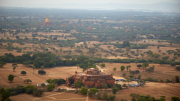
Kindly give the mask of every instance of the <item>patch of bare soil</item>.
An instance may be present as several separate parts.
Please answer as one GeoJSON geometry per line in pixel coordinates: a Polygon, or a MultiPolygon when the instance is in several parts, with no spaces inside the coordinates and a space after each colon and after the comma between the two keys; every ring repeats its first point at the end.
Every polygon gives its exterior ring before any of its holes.
{"type": "Polygon", "coordinates": [[[137,68],[137,64],[142,64],[143,63],[139,63],[135,64],[137,63],[105,63],[106,67],[104,68],[103,69],[110,74],[113,73],[116,75],[114,76],[118,76],[122,77],[122,74],[125,73],[126,73],[126,76],[124,77],[128,77],[129,75],[133,75],[129,73],[125,67],[125,70],[123,71],[121,71],[120,68],[122,65],[126,67],[126,66],[131,65],[131,68],[129,68],[133,71],[134,70],[138,70],[141,72],[138,74],[134,74],[135,77],[138,77],[138,75],[141,75],[142,80],[143,79],[147,79],[145,78],[152,77],[150,78],[161,80],[161,79],[164,80],[168,80],[166,79],[172,80],[175,76],[176,75],[180,76],[179,70],[178,72],[175,68],[176,67],[173,67],[167,64],[168,65],[164,64],[163,65],[157,64],[149,64],[149,67],[145,67],[147,68],[152,67],[154,65],[155,67],[154,72],[148,73],[150,72],[145,72],[145,69],[144,72],[142,68],[138,69],[140,68],[137,68]],[[115,67],[118,69],[115,71],[113,71],[114,66],[115,67]]]}
{"type": "Polygon", "coordinates": [[[38,72],[39,69],[35,69],[34,71],[34,73],[32,68],[29,68],[21,64],[18,64],[18,68],[17,66],[14,73],[13,70],[13,68],[11,63],[7,63],[3,68],[0,68],[0,80],[2,80],[2,82],[0,82],[0,85],[9,88],[7,87],[12,87],[12,86],[14,87],[18,85],[26,85],[23,81],[26,79],[31,79],[32,81],[31,85],[32,84],[35,85],[43,83],[45,83],[47,79],[57,79],[61,78],[66,79],[68,77],[73,75],[74,73],[75,75],[75,71],[80,72],[82,72],[82,69],[80,68],[77,69],[77,66],[73,66],[67,67],[69,66],[62,67],[58,67],[46,69],[43,70],[46,71],[46,75],[39,75],[38,72]],[[8,75],[11,74],[13,74],[15,77],[12,83],[9,83],[8,79],[8,75]],[[26,75],[22,75],[21,72],[22,71],[26,71],[26,75]]]}

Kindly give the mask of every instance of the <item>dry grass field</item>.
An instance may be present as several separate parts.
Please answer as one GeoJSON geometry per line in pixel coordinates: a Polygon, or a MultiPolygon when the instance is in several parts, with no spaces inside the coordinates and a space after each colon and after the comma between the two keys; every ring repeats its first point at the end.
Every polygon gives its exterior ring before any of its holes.
{"type": "Polygon", "coordinates": [[[6,87],[14,87],[18,85],[26,85],[23,81],[26,79],[31,79],[32,81],[31,85],[32,84],[34,85],[38,84],[45,83],[47,79],[57,79],[61,78],[65,79],[70,76],[74,74],[76,72],[74,71],[82,72],[82,69],[77,69],[77,66],[65,67],[58,67],[47,69],[43,69],[46,71],[46,75],[39,75],[38,72],[39,69],[35,69],[33,74],[33,69],[31,68],[29,68],[21,64],[18,64],[18,66],[15,70],[15,72],[13,72],[13,69],[12,64],[8,63],[2,68],[0,68],[0,78],[2,81],[1,83],[0,81],[0,85],[6,87]],[[9,83],[8,79],[7,78],[9,74],[14,74],[12,75],[16,76],[13,81],[13,83],[9,83]],[[23,76],[21,73],[21,71],[26,71],[26,75],[23,76]]]}
{"type": "MultiPolygon", "coordinates": [[[[10,97],[11,101],[86,101],[86,96],[76,94],[72,93],[56,92],[45,92],[42,97],[34,97],[31,95],[26,94],[22,94],[14,96],[12,96],[10,97]]],[[[94,100],[90,99],[87,101],[100,101],[98,100],[94,100]]]]}
{"type": "MultiPolygon", "coordinates": [[[[17,64],[19,65],[13,73],[12,64],[9,63],[4,66],[4,68],[0,68],[0,77],[1,83],[0,81],[0,86],[7,88],[11,87],[15,87],[18,85],[28,85],[23,82],[23,80],[27,79],[31,79],[32,83],[31,84],[35,85],[40,83],[44,83],[48,79],[56,79],[61,78],[65,79],[70,76],[74,74],[75,71],[82,72],[82,69],[77,69],[77,67],[76,66],[66,67],[58,67],[47,69],[43,69],[45,70],[47,74],[45,75],[40,75],[37,73],[38,69],[35,70],[34,73],[32,68],[25,67],[25,66],[21,64],[17,64]],[[13,83],[9,83],[7,79],[8,74],[12,74],[16,76],[14,79],[13,83]],[[19,73],[24,70],[28,73],[24,76],[19,73]]],[[[160,96],[166,96],[166,101],[170,101],[171,96],[180,96],[180,91],[179,93],[180,88],[180,84],[178,83],[161,83],[147,82],[145,86],[143,87],[134,87],[118,91],[116,95],[116,101],[118,101],[121,99],[126,99],[129,101],[131,100],[130,94],[133,93],[141,94],[146,95],[150,95],[156,98],[160,98],[160,96]]],[[[72,93],[51,92],[45,92],[42,97],[33,97],[32,95],[22,94],[14,96],[11,96],[12,101],[58,101],[56,100],[65,101],[77,101],[82,100],[80,101],[85,101],[86,97],[81,95],[79,95],[72,93]]],[[[142,78],[145,78],[150,77],[156,79],[171,79],[176,75],[180,76],[179,72],[175,70],[175,67],[172,67],[168,65],[150,64],[150,66],[155,65],[155,71],[152,73],[143,72],[143,70],[141,69],[137,69],[141,71],[138,75],[142,75],[142,78]]],[[[126,77],[130,74],[126,70],[122,72],[120,71],[120,67],[121,65],[128,66],[126,65],[131,65],[131,70],[136,70],[137,68],[135,63],[128,64],[122,63],[106,63],[105,62],[106,66],[104,69],[106,73],[111,74],[109,73],[114,73],[115,75],[114,77],[119,78],[117,77],[123,78],[121,73],[126,73],[126,77]],[[114,72],[112,68],[117,66],[117,71],[114,72]]],[[[96,100],[89,99],[89,101],[94,101],[96,100]]],[[[112,95],[112,92],[107,93],[112,95]]],[[[130,84],[136,82],[132,81],[134,82],[130,82],[130,84]]],[[[137,77],[137,75],[138,74],[133,75],[137,77]]]]}
{"type": "MultiPolygon", "coordinates": [[[[114,73],[115,76],[122,76],[123,73],[126,73],[126,77],[130,76],[128,75],[133,75],[129,73],[129,70],[128,72],[126,68],[125,67],[124,71],[120,71],[120,68],[122,65],[126,67],[126,66],[131,65],[131,68],[129,68],[133,71],[134,70],[138,70],[141,72],[138,74],[134,74],[135,77],[138,77],[138,75],[141,75],[142,80],[143,79],[147,79],[145,78],[152,77],[150,78],[161,80],[159,79],[165,80],[170,79],[168,80],[172,80],[175,76],[176,75],[180,76],[179,70],[178,72],[175,68],[176,67],[173,67],[169,65],[163,64],[164,65],[156,64],[149,64],[149,67],[152,67],[154,65],[155,67],[154,72],[148,73],[150,72],[145,72],[144,70],[144,73],[142,68],[138,69],[140,68],[137,68],[137,64],[142,64],[140,63],[128,63],[130,64],[126,63],[105,63],[106,67],[102,69],[106,70],[104,71],[110,73],[114,73]],[[115,71],[113,71],[114,66],[115,67],[118,69],[115,71]]],[[[148,68],[147,66],[146,68],[148,68]]]]}
{"type": "Polygon", "coordinates": [[[180,95],[180,84],[178,83],[172,84],[174,83],[159,83],[149,82],[143,87],[133,87],[126,89],[121,90],[117,92],[116,97],[116,101],[120,101],[120,99],[127,99],[127,101],[131,101],[132,98],[129,95],[132,93],[134,93],[142,95],[149,95],[158,99],[161,97],[159,96],[165,96],[166,101],[171,101],[171,97],[174,96],[175,96],[179,97],[180,95]]]}
{"type": "MultiPolygon", "coordinates": [[[[147,44],[162,45],[166,45],[166,47],[161,47],[158,49],[157,50],[157,46],[148,46],[148,48],[146,49],[139,49],[139,54],[144,54],[144,57],[140,56],[142,55],[137,56],[138,59],[154,59],[146,54],[143,53],[146,52],[150,50],[154,53],[161,55],[159,58],[160,59],[165,56],[169,56],[169,60],[172,59],[173,59],[174,55],[172,54],[167,54],[166,50],[173,50],[180,49],[180,45],[178,44],[172,44],[172,47],[170,47],[170,43],[166,42],[157,42],[160,40],[156,40],[144,39],[145,40],[135,41],[130,41],[130,43],[137,44],[147,44]],[[166,53],[164,56],[163,53],[166,53]],[[161,52],[158,51],[161,50],[161,52]],[[145,41],[147,42],[144,42],[145,41]]],[[[7,43],[3,43],[4,47],[3,45],[0,49],[0,56],[4,55],[6,53],[11,53],[15,55],[16,56],[22,55],[24,53],[22,52],[33,51],[38,51],[42,52],[45,50],[41,49],[41,46],[43,46],[47,49],[48,47],[48,51],[50,51],[58,55],[68,55],[68,52],[65,53],[61,52],[60,51],[61,47],[57,47],[59,46],[52,44],[54,43],[47,45],[39,44],[25,43],[25,45],[21,45],[17,43],[13,43],[12,47],[17,47],[22,48],[29,47],[26,49],[22,49],[22,51],[20,53],[15,51],[7,51],[5,47],[5,44],[7,47],[7,43]],[[51,48],[55,48],[57,50],[52,50],[51,48]]],[[[113,45],[100,45],[99,48],[95,48],[97,49],[97,51],[94,55],[95,57],[99,57],[111,59],[118,59],[118,58],[122,59],[126,59],[128,58],[127,55],[123,55],[122,57],[122,54],[126,54],[127,52],[125,48],[123,48],[121,49],[125,51],[123,53],[117,52],[116,53],[113,45]],[[111,54],[107,52],[102,52],[100,48],[102,48],[116,54],[117,56],[111,54]],[[108,46],[112,46],[110,48],[106,47],[108,46]],[[101,56],[98,55],[101,54],[101,56]]],[[[80,50],[84,51],[82,53],[74,52],[75,49],[78,49],[77,46],[83,45],[83,42],[79,42],[81,43],[75,43],[75,47],[69,48],[71,47],[62,47],[62,51],[70,50],[73,51],[69,54],[72,55],[79,55],[83,54],[84,55],[90,56],[92,55],[88,54],[87,55],[88,49],[84,48],[80,48],[80,50]]],[[[46,32],[37,32],[38,36],[35,38],[42,39],[49,39],[48,37],[51,35],[62,35],[67,36],[71,35],[71,33],[67,33],[57,32],[58,30],[57,31],[45,33],[46,32]],[[47,37],[42,37],[45,36],[47,37]]],[[[16,35],[12,36],[14,35],[10,34],[7,32],[5,35],[3,34],[0,35],[0,39],[1,38],[7,39],[7,37],[10,39],[16,40],[16,35]]],[[[89,48],[93,48],[95,46],[92,44],[102,44],[105,42],[93,41],[87,41],[87,45],[89,48]]],[[[26,37],[31,39],[33,33],[19,33],[18,35],[21,39],[26,37]]],[[[63,37],[58,37],[57,40],[77,39],[74,37],[67,37],[66,39],[63,37]]],[[[134,59],[137,57],[129,52],[130,58],[132,58],[134,59]]],[[[137,49],[132,49],[129,51],[134,51],[136,53],[137,49]]],[[[180,61],[180,57],[177,57],[176,61],[180,61]]],[[[116,41],[112,41],[111,43],[116,43],[116,41]]],[[[121,43],[122,45],[123,41],[122,41],[118,43],[121,43]]],[[[73,32],[76,32],[74,29],[73,32]]],[[[96,37],[95,35],[94,37],[96,37]]],[[[164,39],[163,41],[165,41],[164,39]]],[[[118,49],[117,47],[116,49],[118,49]]]]}
{"type": "MultiPolygon", "coordinates": [[[[45,83],[47,79],[57,79],[61,78],[65,79],[75,73],[75,71],[82,72],[82,69],[78,68],[74,66],[67,67],[69,66],[51,68],[47,69],[43,69],[46,71],[46,75],[39,75],[38,72],[39,69],[35,69],[33,73],[33,68],[29,68],[19,63],[14,73],[13,68],[11,63],[7,63],[3,68],[0,68],[0,86],[6,88],[15,87],[19,85],[28,85],[23,82],[26,79],[31,79],[33,85],[39,84],[41,83],[45,83]],[[11,84],[7,78],[10,73],[16,76],[11,84]],[[26,71],[27,75],[20,75],[21,71],[26,71]]],[[[143,72],[143,68],[137,68],[137,63],[105,63],[106,67],[104,68],[105,72],[109,74],[114,73],[114,78],[124,78],[121,74],[126,73],[127,78],[130,74],[125,68],[124,72],[120,71],[120,66],[125,65],[123,66],[131,65],[131,70],[138,70],[141,72],[138,74],[134,74],[135,78],[140,74],[142,79],[145,79],[149,77],[160,80],[168,80],[166,79],[172,80],[176,75],[180,76],[180,72],[175,70],[175,68],[169,65],[149,64],[149,68],[154,65],[155,69],[153,73],[143,72]],[[117,69],[116,71],[112,71],[115,66],[117,69]]],[[[121,90],[117,92],[116,97],[116,101],[120,101],[120,99],[126,99],[129,101],[131,100],[130,94],[135,93],[154,96],[156,98],[160,98],[160,96],[166,96],[166,101],[170,101],[171,96],[180,96],[180,83],[159,83],[149,82],[143,87],[138,87],[126,89],[121,90]]],[[[62,52],[60,52],[61,47],[56,46],[52,43],[48,45],[39,44],[25,43],[23,46],[18,43],[13,43],[12,46],[22,48],[22,51],[20,52],[15,52],[18,50],[9,51],[6,49],[7,43],[2,43],[3,45],[0,49],[0,56],[2,56],[6,53],[11,53],[15,56],[19,56],[28,51],[36,52],[37,51],[44,52],[44,50],[40,48],[43,46],[47,49],[53,53],[57,55],[67,55],[70,53],[64,53],[63,51],[69,50],[73,51],[69,55],[79,55],[84,54],[82,55],[92,56],[92,54],[86,54],[89,50],[85,48],[79,48],[84,52],[78,53],[73,50],[78,49],[77,46],[83,45],[83,41],[79,43],[75,43],[75,47],[62,47],[62,52]],[[51,49],[55,47],[55,50],[51,49]],[[25,50],[23,48],[27,47],[25,50]]],[[[22,94],[15,96],[11,96],[12,101],[58,101],[56,100],[65,101],[86,101],[86,96],[79,95],[72,93],[45,92],[42,97],[33,97],[32,95],[22,94]]],[[[168,50],[172,50],[176,51],[176,49],[180,49],[180,44],[172,44],[172,48],[168,42],[158,42],[158,40],[142,40],[137,42],[133,41],[129,43],[138,44],[147,44],[162,45],[166,45],[166,47],[161,47],[157,50],[157,46],[150,46],[146,49],[139,49],[139,54],[143,54],[144,54],[144,58],[140,55],[136,57],[142,59],[155,59],[151,57],[143,53],[150,50],[154,53],[161,55],[159,58],[160,59],[165,56],[169,56],[169,60],[173,59],[174,55],[166,52],[168,50]],[[163,53],[167,53],[164,56],[163,53]],[[161,50],[161,52],[158,51],[161,50]]],[[[115,59],[128,59],[127,55],[121,56],[119,55],[127,53],[126,48],[121,49],[125,51],[124,53],[116,52],[113,45],[100,45],[99,47],[94,55],[96,57],[101,57],[96,55],[100,53],[102,58],[115,59]],[[110,51],[117,54],[116,57],[107,52],[102,52],[100,48],[110,51]],[[109,48],[106,46],[112,46],[109,48]]],[[[47,33],[38,32],[38,35],[41,35],[49,37],[51,35],[72,35],[69,33],[61,33],[56,31],[47,33]]],[[[0,33],[0,38],[16,40],[16,35],[12,37],[12,34],[7,33],[4,35],[0,33]]],[[[87,47],[92,48],[95,46],[92,44],[102,44],[105,42],[91,41],[87,41],[87,47]]],[[[20,38],[33,38],[31,33],[27,33],[25,34],[22,33],[18,34],[20,38]]],[[[58,37],[58,40],[76,39],[75,37],[67,37],[67,39],[64,39],[64,37],[58,37]]],[[[48,39],[50,38],[40,37],[39,36],[35,38],[42,39],[48,39]]],[[[137,49],[130,49],[136,53],[137,53],[137,49]]],[[[135,58],[135,56],[129,52],[129,55],[135,58]]],[[[180,57],[177,57],[176,61],[180,61],[180,57]]],[[[116,43],[114,40],[110,43],[116,43]]],[[[137,82],[129,82],[131,83],[135,83],[137,82]]],[[[93,101],[90,98],[89,101],[93,101]]],[[[71,32],[76,32],[75,30],[71,32]]],[[[146,37],[145,35],[141,37],[146,37]]],[[[112,94],[111,92],[107,94],[112,94]]],[[[122,41],[118,43],[122,43],[122,41]]],[[[95,37],[97,36],[92,36],[95,37]]]]}

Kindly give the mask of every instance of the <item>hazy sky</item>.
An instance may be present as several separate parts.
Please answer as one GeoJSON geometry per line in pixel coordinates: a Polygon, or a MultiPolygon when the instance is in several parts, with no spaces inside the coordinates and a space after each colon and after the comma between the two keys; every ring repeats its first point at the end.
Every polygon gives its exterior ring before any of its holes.
{"type": "Polygon", "coordinates": [[[162,2],[175,3],[180,3],[180,0],[0,0],[0,6],[17,7],[23,7],[38,8],[42,8],[40,7],[47,8],[64,8],[71,9],[78,8],[76,9],[94,8],[111,9],[118,9],[116,8],[123,9],[157,9],[155,10],[159,9],[164,10],[164,9],[169,10],[168,6],[170,5],[171,6],[170,9],[172,9],[179,10],[180,8],[178,4],[176,4],[176,6],[169,4],[165,4],[163,9],[162,7],[158,5],[151,7],[148,8],[145,4],[149,4],[162,2]],[[117,4],[122,4],[124,5],[113,6],[117,4]],[[130,6],[128,6],[124,4],[128,4],[130,6]],[[137,4],[141,4],[142,5],[139,5],[137,4]],[[112,4],[109,4],[110,3],[112,4]],[[103,5],[104,4],[106,5],[103,5]],[[157,8],[158,7],[160,8],[157,8]]]}
{"type": "Polygon", "coordinates": [[[0,0],[0,4],[1,6],[6,5],[20,5],[25,4],[23,5],[32,4],[48,4],[48,3],[52,4],[67,3],[121,3],[126,4],[131,3],[144,4],[148,4],[162,2],[167,2],[176,3],[180,3],[180,0],[0,0]]]}

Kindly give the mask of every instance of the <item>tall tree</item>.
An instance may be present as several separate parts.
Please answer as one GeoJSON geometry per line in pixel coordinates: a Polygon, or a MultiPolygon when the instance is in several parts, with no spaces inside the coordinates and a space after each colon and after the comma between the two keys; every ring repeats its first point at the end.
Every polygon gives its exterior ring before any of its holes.
{"type": "Polygon", "coordinates": [[[105,65],[104,63],[100,63],[102,64],[100,65],[102,68],[106,66],[105,65]]]}
{"type": "Polygon", "coordinates": [[[116,67],[114,67],[113,70],[116,71],[116,67]]]}
{"type": "Polygon", "coordinates": [[[34,74],[34,69],[37,67],[33,66],[32,65],[33,71],[34,74]]]}
{"type": "Polygon", "coordinates": [[[148,63],[144,63],[142,64],[143,70],[144,72],[144,68],[147,69],[145,68],[149,66],[149,64],[148,63]]]}
{"type": "Polygon", "coordinates": [[[120,67],[121,71],[124,71],[125,67],[126,66],[122,66],[120,67]]]}
{"type": "Polygon", "coordinates": [[[13,81],[14,77],[15,76],[11,74],[8,76],[8,79],[11,83],[13,81]]]}
{"type": "Polygon", "coordinates": [[[13,72],[15,72],[16,67],[13,67],[13,72]]]}
{"type": "Polygon", "coordinates": [[[140,64],[138,64],[137,67],[139,67],[139,68],[143,66],[140,64]]]}
{"type": "Polygon", "coordinates": [[[29,82],[33,82],[29,79],[25,79],[24,82],[26,82],[28,85],[29,82]]]}

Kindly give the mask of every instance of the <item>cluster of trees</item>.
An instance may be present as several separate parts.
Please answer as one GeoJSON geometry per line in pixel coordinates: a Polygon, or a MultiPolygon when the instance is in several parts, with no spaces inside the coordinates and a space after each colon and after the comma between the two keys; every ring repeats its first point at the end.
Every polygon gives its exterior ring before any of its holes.
{"type": "Polygon", "coordinates": [[[75,58],[70,59],[72,60],[67,59],[69,60],[61,60],[59,56],[55,56],[57,55],[51,53],[51,52],[44,53],[40,52],[36,52],[38,53],[34,53],[32,57],[30,54],[24,54],[21,56],[14,56],[14,55],[10,53],[6,53],[5,55],[0,57],[0,59],[1,67],[7,63],[5,62],[12,63],[22,63],[27,66],[30,65],[31,68],[32,64],[35,68],[51,68],[57,66],[76,66],[78,63],[78,66],[84,70],[86,70],[88,68],[95,68],[95,66],[94,61],[89,59],[88,57],[84,56],[77,56],[75,60],[75,58]]]}
{"type": "Polygon", "coordinates": [[[12,101],[8,98],[10,97],[10,92],[9,91],[4,89],[5,88],[1,88],[0,90],[1,98],[0,100],[3,101],[12,101]]]}
{"type": "Polygon", "coordinates": [[[43,93],[43,91],[39,89],[38,89],[33,85],[29,85],[25,86],[24,87],[22,86],[18,86],[14,88],[10,88],[5,90],[6,89],[2,88],[1,87],[0,92],[2,95],[2,101],[10,101],[9,98],[9,96],[17,95],[22,93],[33,94],[33,96],[38,96],[38,97],[42,95],[43,93]]]}
{"type": "Polygon", "coordinates": [[[57,84],[58,85],[65,84],[66,81],[65,80],[60,78],[61,79],[49,79],[45,81],[51,84],[57,84]]]}
{"type": "Polygon", "coordinates": [[[88,91],[88,88],[82,86],[80,92],[81,94],[86,95],[88,93],[88,96],[95,99],[100,100],[114,101],[116,97],[115,95],[109,95],[106,93],[103,94],[103,96],[100,94],[98,89],[96,88],[92,88],[88,91]],[[95,95],[96,93],[96,97],[95,95]]]}
{"type": "MultiPolygon", "coordinates": [[[[102,98],[100,93],[97,92],[100,91],[96,88],[92,88],[88,91],[88,88],[84,87],[83,86],[83,82],[80,81],[76,81],[74,84],[74,85],[76,88],[80,88],[81,86],[81,90],[80,93],[84,95],[86,95],[88,93],[89,98],[90,97],[94,97],[96,93],[96,96],[99,101],[100,100],[104,100],[113,101],[115,98],[115,96],[113,95],[111,95],[108,97],[107,93],[103,94],[103,96],[102,98]]],[[[103,89],[112,88],[112,90],[113,94],[117,94],[115,93],[119,90],[122,90],[122,88],[120,84],[115,84],[114,86],[105,84],[106,83],[102,83],[100,88],[103,89]]],[[[77,93],[78,93],[78,91],[74,92],[77,93]]]]}
{"type": "MultiPolygon", "coordinates": [[[[37,52],[32,55],[32,56],[29,54],[22,54],[22,56],[14,56],[14,55],[10,53],[6,53],[4,56],[0,56],[0,67],[2,67],[7,63],[23,63],[24,65],[32,67],[32,65],[36,68],[51,68],[57,66],[78,66],[84,70],[85,70],[88,68],[95,68],[95,64],[94,63],[106,62],[117,63],[148,63],[158,63],[162,65],[163,64],[179,65],[180,63],[180,62],[176,61],[174,62],[166,60],[152,59],[145,60],[143,59],[110,59],[94,57],[90,57],[81,55],[77,56],[70,55],[64,56],[68,60],[63,60],[59,57],[61,56],[56,56],[56,55],[51,53],[51,52],[44,53],[40,52],[37,52]]],[[[145,70],[147,66],[143,66],[139,65],[138,67],[145,67],[145,70]]],[[[147,70],[151,72],[152,68],[151,68],[147,70]]],[[[177,67],[177,71],[178,69],[180,67],[177,67]]],[[[127,68],[126,68],[127,70],[129,69],[127,68]]],[[[102,66],[103,68],[103,65],[102,66]]]]}
{"type": "Polygon", "coordinates": [[[146,95],[141,95],[133,93],[131,93],[130,96],[132,97],[132,101],[165,101],[165,96],[161,96],[161,98],[159,99],[154,99],[156,98],[149,96],[151,95],[144,96],[146,95]]]}

